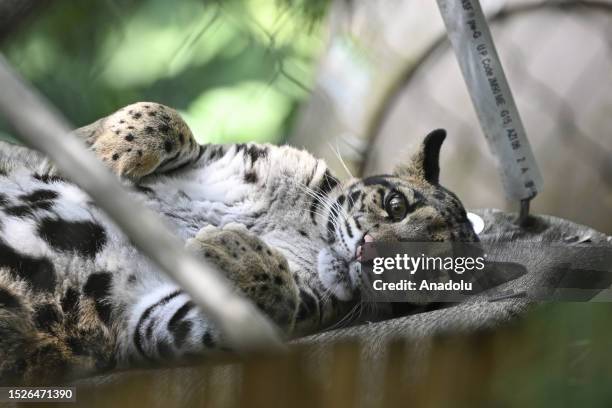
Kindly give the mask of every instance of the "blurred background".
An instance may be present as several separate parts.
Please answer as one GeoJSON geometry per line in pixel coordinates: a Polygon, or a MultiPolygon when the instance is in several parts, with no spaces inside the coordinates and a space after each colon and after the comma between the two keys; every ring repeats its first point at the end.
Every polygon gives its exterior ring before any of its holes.
{"type": "MultiPolygon", "coordinates": [[[[250,141],[293,144],[326,159],[340,177],[389,171],[408,156],[430,129],[445,127],[450,134],[443,151],[441,180],[471,208],[494,207],[514,211],[518,204],[506,202],[492,156],[482,135],[456,60],[447,42],[435,1],[405,0],[179,0],[100,0],[96,1],[40,0],[0,0],[0,49],[12,64],[76,126],[84,125],[136,101],[156,101],[180,110],[200,142],[250,141]]],[[[544,190],[533,202],[533,212],[561,216],[612,234],[612,0],[482,0],[499,52],[545,182],[544,190]]],[[[462,398],[479,401],[485,406],[545,405],[570,406],[579,401],[602,407],[610,398],[610,312],[608,304],[583,303],[551,306],[520,327],[498,332],[490,338],[477,337],[429,349],[438,370],[414,383],[414,377],[397,377],[410,365],[392,364],[405,357],[404,348],[390,349],[386,373],[372,383],[372,365],[363,365],[363,382],[380,385],[389,399],[373,405],[363,401],[360,406],[405,406],[406,400],[454,406],[462,398]]],[[[235,403],[210,403],[206,406],[284,406],[317,406],[322,394],[330,407],[357,406],[355,390],[360,390],[358,347],[338,345],[333,351],[326,376],[298,371],[313,363],[310,353],[287,360],[260,361],[236,369],[240,373],[219,386],[206,365],[193,370],[137,373],[134,382],[121,380],[110,386],[120,390],[109,394],[102,388],[81,393],[84,406],[119,404],[176,405],[188,386],[193,397],[226,396],[235,403]],[[242,395],[235,389],[242,380],[242,395]]],[[[0,122],[0,138],[15,140],[10,128],[0,122]]],[[[182,406],[207,405],[189,400],[182,406]]]]}
{"type": "MultiPolygon", "coordinates": [[[[442,155],[442,183],[459,194],[469,208],[492,207],[515,211],[517,204],[506,202],[492,156],[483,137],[454,56],[444,36],[443,25],[435,3],[410,0],[219,0],[215,1],[107,0],[80,2],[66,1],[2,0],[0,9],[21,4],[26,16],[4,24],[2,50],[12,64],[59,108],[75,126],[82,126],[137,100],[160,102],[180,110],[200,142],[250,141],[294,144],[326,159],[340,176],[348,176],[340,157],[353,175],[387,172],[411,152],[430,129],[444,127],[450,135],[442,155]]],[[[533,203],[533,211],[567,218],[610,233],[612,228],[612,2],[569,0],[482,0],[482,4],[490,19],[494,38],[545,181],[545,189],[533,203]]],[[[11,138],[11,131],[0,123],[0,137],[11,138]]]]}
{"type": "Polygon", "coordinates": [[[143,100],[160,102],[178,109],[184,116],[201,142],[259,141],[282,142],[302,101],[307,98],[312,81],[314,64],[324,45],[321,34],[322,29],[316,9],[294,10],[271,1],[250,1],[208,2],[197,0],[166,1],[162,0],[110,0],[79,2],[59,0],[41,3],[14,33],[2,42],[2,50],[12,64],[59,108],[75,126],[82,126],[133,102],[143,100]]]}

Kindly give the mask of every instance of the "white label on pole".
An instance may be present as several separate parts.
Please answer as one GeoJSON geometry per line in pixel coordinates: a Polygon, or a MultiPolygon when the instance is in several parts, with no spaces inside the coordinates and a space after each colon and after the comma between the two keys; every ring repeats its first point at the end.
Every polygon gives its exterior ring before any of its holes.
{"type": "Polygon", "coordinates": [[[520,117],[495,48],[491,34],[478,0],[437,0],[440,11],[447,29],[449,39],[456,55],[482,128],[491,149],[498,159],[498,165],[503,185],[508,199],[513,200],[532,199],[542,188],[542,179],[530,146],[520,117]]]}

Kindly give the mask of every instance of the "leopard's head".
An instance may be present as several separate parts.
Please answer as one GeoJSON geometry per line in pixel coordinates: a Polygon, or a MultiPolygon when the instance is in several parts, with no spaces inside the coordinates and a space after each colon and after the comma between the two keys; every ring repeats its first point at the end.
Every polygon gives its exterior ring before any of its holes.
{"type": "Polygon", "coordinates": [[[319,277],[324,286],[341,300],[350,300],[358,290],[360,279],[360,262],[361,247],[365,242],[432,241],[452,241],[477,242],[478,238],[462,204],[456,195],[439,184],[439,152],[446,135],[445,130],[437,129],[428,134],[417,152],[408,163],[400,164],[392,174],[378,175],[349,181],[333,192],[325,207],[325,229],[328,245],[320,251],[318,258],[318,269],[319,277]]]}

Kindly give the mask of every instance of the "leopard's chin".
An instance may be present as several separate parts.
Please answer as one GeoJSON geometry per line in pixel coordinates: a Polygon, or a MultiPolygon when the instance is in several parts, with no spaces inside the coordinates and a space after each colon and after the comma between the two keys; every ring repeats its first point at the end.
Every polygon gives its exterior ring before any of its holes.
{"type": "Polygon", "coordinates": [[[320,281],[326,290],[342,301],[349,301],[354,299],[358,296],[361,279],[361,263],[354,257],[347,259],[330,248],[326,247],[319,252],[317,268],[320,281]]]}

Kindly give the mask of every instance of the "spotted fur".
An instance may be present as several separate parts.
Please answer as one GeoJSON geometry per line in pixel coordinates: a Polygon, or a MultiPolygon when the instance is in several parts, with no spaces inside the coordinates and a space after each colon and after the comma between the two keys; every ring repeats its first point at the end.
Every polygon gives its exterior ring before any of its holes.
{"type": "MultiPolygon", "coordinates": [[[[415,157],[392,174],[340,182],[322,161],[291,147],[253,144],[199,145],[176,111],[154,103],[137,103],[76,132],[116,174],[131,181],[133,196],[163,217],[170,228],[187,243],[188,248],[218,265],[241,292],[245,294],[289,336],[311,333],[338,323],[359,301],[360,265],[355,254],[367,235],[377,241],[416,240],[477,240],[459,199],[438,183],[438,154],[445,132],[432,131],[415,157]]],[[[35,382],[95,372],[142,363],[185,357],[225,348],[224,339],[183,290],[165,276],[132,246],[127,238],[81,190],[57,173],[41,156],[20,148],[0,147],[0,382],[35,382]]]]}

